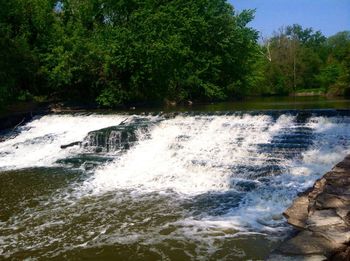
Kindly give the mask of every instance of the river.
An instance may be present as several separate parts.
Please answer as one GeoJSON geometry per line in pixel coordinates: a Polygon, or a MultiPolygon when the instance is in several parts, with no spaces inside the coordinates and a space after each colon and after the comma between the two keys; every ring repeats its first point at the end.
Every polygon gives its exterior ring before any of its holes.
{"type": "Polygon", "coordinates": [[[54,114],[37,117],[19,128],[13,136],[0,144],[0,257],[18,260],[68,259],[73,260],[231,260],[264,259],[291,231],[281,213],[289,206],[298,193],[313,185],[314,181],[350,152],[350,113],[348,101],[311,105],[303,100],[292,106],[275,102],[273,107],[263,108],[256,105],[241,107],[236,104],[214,104],[209,107],[197,107],[189,112],[166,113],[119,113],[115,112],[54,114]],[[325,108],[315,110],[313,106],[325,108]]]}

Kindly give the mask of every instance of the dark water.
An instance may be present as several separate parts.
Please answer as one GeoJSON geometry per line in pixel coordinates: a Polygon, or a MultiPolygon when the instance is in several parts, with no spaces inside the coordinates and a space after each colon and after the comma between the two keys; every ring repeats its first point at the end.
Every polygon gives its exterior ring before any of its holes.
{"type": "Polygon", "coordinates": [[[350,99],[340,98],[329,98],[321,96],[302,96],[298,97],[286,96],[278,97],[280,96],[274,96],[270,97],[253,97],[234,102],[225,102],[207,103],[199,104],[195,103],[192,105],[183,105],[160,107],[139,108],[139,107],[132,108],[132,111],[140,112],[149,111],[164,111],[168,112],[173,111],[202,111],[206,112],[221,111],[249,111],[272,110],[294,110],[317,109],[350,109],[350,99]]]}
{"type": "Polygon", "coordinates": [[[336,101],[331,105],[344,110],[292,110],[287,106],[278,111],[251,111],[253,107],[246,108],[251,112],[234,112],[237,104],[211,105],[210,112],[199,111],[192,113],[135,115],[114,113],[104,114],[94,113],[51,115],[38,118],[22,127],[17,136],[0,144],[0,259],[29,260],[207,260],[259,260],[265,258],[291,231],[281,214],[297,194],[310,186],[333,165],[350,152],[350,111],[346,109],[347,101],[336,101]],[[63,150],[60,146],[79,142],[63,150]]]}
{"type": "MultiPolygon", "coordinates": [[[[273,241],[266,241],[266,236],[258,234],[243,234],[238,237],[232,237],[237,231],[229,228],[203,229],[193,227],[183,228],[190,231],[180,231],[182,226],[170,224],[184,218],[184,213],[191,210],[191,205],[196,204],[195,208],[200,209],[201,199],[197,204],[190,199],[177,201],[176,195],[160,195],[156,193],[148,193],[141,196],[134,196],[129,190],[105,193],[103,195],[69,199],[68,193],[62,199],[58,194],[81,178],[78,172],[71,172],[57,168],[47,169],[37,168],[2,173],[1,187],[8,187],[9,191],[5,190],[7,195],[2,195],[1,206],[4,211],[1,215],[1,237],[7,244],[2,250],[2,258],[21,260],[30,257],[41,260],[49,259],[92,260],[188,260],[195,259],[216,260],[221,258],[238,260],[257,259],[268,254],[270,248],[277,243],[273,241]],[[187,236],[181,232],[192,233],[200,233],[195,237],[187,236]],[[216,250],[212,253],[207,253],[211,248],[216,250]],[[10,184],[15,181],[16,185],[10,184]]],[[[208,202],[212,200],[202,198],[208,202]]]]}

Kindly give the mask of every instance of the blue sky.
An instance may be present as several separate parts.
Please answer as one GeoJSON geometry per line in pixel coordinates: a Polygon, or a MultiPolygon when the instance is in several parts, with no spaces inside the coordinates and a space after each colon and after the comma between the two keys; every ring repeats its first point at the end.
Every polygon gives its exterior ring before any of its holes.
{"type": "Polygon", "coordinates": [[[238,11],[245,9],[257,9],[254,21],[249,24],[252,28],[253,27],[261,32],[262,36],[267,37],[272,35],[272,33],[282,26],[290,25],[296,23],[300,24],[304,27],[311,27],[316,30],[320,30],[324,35],[329,36],[334,34],[339,31],[350,30],[350,0],[228,0],[238,11]]]}

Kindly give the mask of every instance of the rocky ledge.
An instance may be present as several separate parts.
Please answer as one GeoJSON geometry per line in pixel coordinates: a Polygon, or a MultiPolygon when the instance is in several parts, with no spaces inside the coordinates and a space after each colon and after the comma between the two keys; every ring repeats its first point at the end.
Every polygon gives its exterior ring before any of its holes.
{"type": "Polygon", "coordinates": [[[336,165],[331,171],[327,173],[320,179],[316,181],[313,187],[300,195],[284,213],[288,223],[295,227],[299,231],[296,235],[285,242],[270,256],[269,260],[350,260],[350,154],[345,159],[336,165]]]}

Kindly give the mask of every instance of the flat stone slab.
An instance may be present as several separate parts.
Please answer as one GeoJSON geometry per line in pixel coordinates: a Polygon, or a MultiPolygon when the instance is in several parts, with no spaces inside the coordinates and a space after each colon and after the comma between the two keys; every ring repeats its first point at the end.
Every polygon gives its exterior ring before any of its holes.
{"type": "Polygon", "coordinates": [[[309,231],[302,231],[296,236],[284,243],[279,249],[280,252],[287,255],[322,255],[329,256],[337,250],[344,249],[345,246],[332,241],[325,238],[325,237],[321,236],[309,231]]]}
{"type": "Polygon", "coordinates": [[[350,222],[350,209],[348,208],[340,208],[336,209],[336,211],[337,215],[341,217],[345,222],[349,224],[350,222]]]}
{"type": "Polygon", "coordinates": [[[299,256],[289,256],[283,255],[276,254],[272,255],[265,260],[270,261],[323,261],[327,260],[327,257],[323,255],[317,255],[299,256]]]}
{"type": "Polygon", "coordinates": [[[350,241],[350,227],[344,224],[340,225],[336,225],[330,226],[318,227],[310,228],[311,231],[316,233],[338,244],[348,244],[350,241]]]}
{"type": "Polygon", "coordinates": [[[287,222],[297,228],[303,229],[306,225],[306,221],[308,217],[308,207],[309,201],[307,196],[302,196],[296,199],[295,199],[291,207],[290,207],[282,214],[287,218],[287,222]]]}
{"type": "Polygon", "coordinates": [[[315,227],[328,226],[335,225],[344,224],[344,221],[336,214],[335,210],[329,209],[325,209],[327,210],[318,210],[308,217],[306,223],[308,227],[315,227]]]}
{"type": "Polygon", "coordinates": [[[348,206],[350,206],[350,201],[346,200],[341,196],[332,194],[324,193],[323,193],[316,197],[316,208],[321,209],[327,209],[334,208],[332,209],[340,208],[344,208],[348,206]]]}

